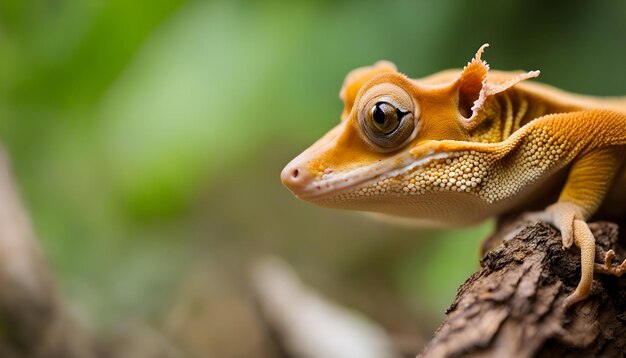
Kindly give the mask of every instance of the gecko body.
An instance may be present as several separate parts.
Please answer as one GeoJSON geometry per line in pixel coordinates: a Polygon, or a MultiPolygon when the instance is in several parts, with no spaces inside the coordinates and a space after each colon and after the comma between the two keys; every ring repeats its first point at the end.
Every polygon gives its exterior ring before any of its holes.
{"type": "Polygon", "coordinates": [[[582,273],[580,284],[564,303],[569,306],[588,296],[593,276],[595,248],[594,239],[586,224],[593,214],[600,213],[611,218],[626,217],[626,98],[600,98],[571,94],[546,85],[525,81],[539,75],[539,71],[525,72],[492,71],[481,57],[485,44],[463,70],[449,70],[421,79],[410,79],[396,70],[393,64],[384,62],[352,71],[346,78],[340,92],[344,105],[340,123],[286,166],[281,175],[283,183],[298,197],[322,206],[371,212],[412,221],[422,226],[443,227],[471,225],[489,218],[536,210],[527,217],[549,222],[561,231],[565,249],[575,243],[581,250],[582,273]]]}

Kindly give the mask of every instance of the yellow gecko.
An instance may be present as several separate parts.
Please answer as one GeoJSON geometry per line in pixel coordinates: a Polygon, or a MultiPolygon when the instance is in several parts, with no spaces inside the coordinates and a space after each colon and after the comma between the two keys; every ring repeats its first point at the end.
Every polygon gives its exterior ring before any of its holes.
{"type": "MultiPolygon", "coordinates": [[[[299,198],[326,207],[367,211],[411,220],[423,226],[442,227],[471,225],[491,217],[544,209],[525,216],[548,222],[561,231],[564,249],[574,244],[581,250],[581,279],[576,289],[563,301],[567,307],[588,297],[593,279],[595,252],[595,240],[586,223],[597,212],[608,218],[623,218],[626,213],[626,98],[597,98],[568,93],[545,85],[524,80],[539,76],[539,71],[523,72],[492,71],[482,57],[484,44],[463,70],[448,70],[420,79],[410,79],[397,71],[393,64],[385,61],[354,70],[347,75],[340,92],[344,107],[340,123],[286,166],[281,174],[282,182],[299,198]]],[[[619,275],[626,269],[626,262],[615,268],[608,253],[601,272],[619,275]]]]}

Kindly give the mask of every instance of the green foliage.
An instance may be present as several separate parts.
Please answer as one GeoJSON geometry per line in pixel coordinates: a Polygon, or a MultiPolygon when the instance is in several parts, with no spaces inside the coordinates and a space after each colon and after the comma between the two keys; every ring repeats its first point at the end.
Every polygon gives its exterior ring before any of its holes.
{"type": "MultiPolygon", "coordinates": [[[[626,54],[626,8],[623,1],[588,2],[496,1],[415,1],[273,2],[152,0],[148,1],[8,0],[0,3],[0,137],[11,153],[22,192],[46,251],[63,282],[66,293],[97,315],[110,318],[137,307],[152,313],[164,305],[188,265],[190,241],[210,242],[209,255],[219,255],[221,249],[270,251],[283,245],[298,245],[298,231],[303,222],[285,217],[291,215],[321,221],[316,226],[345,236],[344,213],[318,214],[323,211],[298,204],[279,187],[278,174],[284,163],[338,121],[341,105],[336,97],[343,77],[349,70],[384,58],[396,62],[401,70],[416,78],[449,67],[461,67],[484,41],[492,43],[485,56],[495,69],[542,69],[542,80],[567,89],[596,94],[626,93],[623,65],[626,54]],[[256,220],[254,214],[285,204],[294,210],[256,220]],[[281,235],[260,244],[254,239],[274,226],[282,226],[281,235]],[[230,227],[207,216],[224,211],[233,217],[230,227]],[[229,190],[214,201],[213,193],[229,190]]],[[[423,234],[436,237],[436,242],[416,244],[409,255],[397,257],[396,282],[407,300],[421,300],[440,310],[476,263],[476,243],[462,240],[477,233],[423,234]],[[430,259],[423,264],[425,249],[430,259]]],[[[341,237],[321,238],[327,244],[340,245],[341,237]]]]}

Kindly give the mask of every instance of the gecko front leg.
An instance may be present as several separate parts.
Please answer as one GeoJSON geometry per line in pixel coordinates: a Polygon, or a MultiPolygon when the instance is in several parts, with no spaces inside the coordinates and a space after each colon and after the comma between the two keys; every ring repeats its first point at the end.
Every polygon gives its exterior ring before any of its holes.
{"type": "Polygon", "coordinates": [[[557,203],[549,205],[544,212],[526,214],[526,218],[548,222],[560,230],[564,249],[570,248],[573,242],[581,251],[581,279],[575,291],[567,297],[564,303],[568,307],[584,299],[589,295],[593,279],[595,255],[595,240],[586,222],[599,207],[622,161],[623,148],[616,146],[611,146],[592,150],[583,154],[574,162],[564,187],[557,203]]]}

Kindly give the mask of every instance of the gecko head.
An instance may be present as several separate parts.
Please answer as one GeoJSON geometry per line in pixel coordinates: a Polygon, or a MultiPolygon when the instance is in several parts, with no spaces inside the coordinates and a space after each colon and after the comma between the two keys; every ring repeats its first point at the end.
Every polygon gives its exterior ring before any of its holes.
{"type": "Polygon", "coordinates": [[[469,154],[459,150],[451,143],[467,140],[468,120],[477,109],[476,105],[484,102],[487,66],[480,59],[481,48],[475,59],[476,66],[468,66],[462,71],[450,72],[421,80],[413,80],[398,72],[392,63],[384,61],[349,72],[339,93],[344,105],[340,123],[288,164],[281,173],[282,182],[299,198],[323,206],[377,212],[387,214],[406,216],[409,211],[420,216],[429,216],[433,219],[443,219],[446,210],[434,210],[426,207],[444,201],[458,199],[458,192],[467,193],[473,188],[466,177],[475,173],[462,173],[466,178],[454,178],[459,174],[445,171],[455,165],[461,170],[460,156],[469,154]]]}
{"type": "MultiPolygon", "coordinates": [[[[451,137],[453,130],[446,135],[439,133],[443,127],[427,125],[428,120],[439,120],[444,117],[443,108],[433,108],[439,104],[433,102],[426,91],[413,81],[397,71],[392,63],[384,61],[371,66],[352,71],[346,78],[340,92],[344,107],[339,124],[288,164],[281,173],[282,181],[298,198],[325,206],[358,209],[359,203],[379,201],[402,192],[403,188],[396,184],[377,187],[377,182],[399,174],[410,166],[416,166],[421,158],[442,156],[427,146],[431,137],[451,137]],[[431,110],[426,114],[423,110],[424,104],[431,110]],[[433,117],[427,118],[431,112],[438,113],[433,117]]],[[[447,89],[434,89],[439,92],[447,89]]]]}

